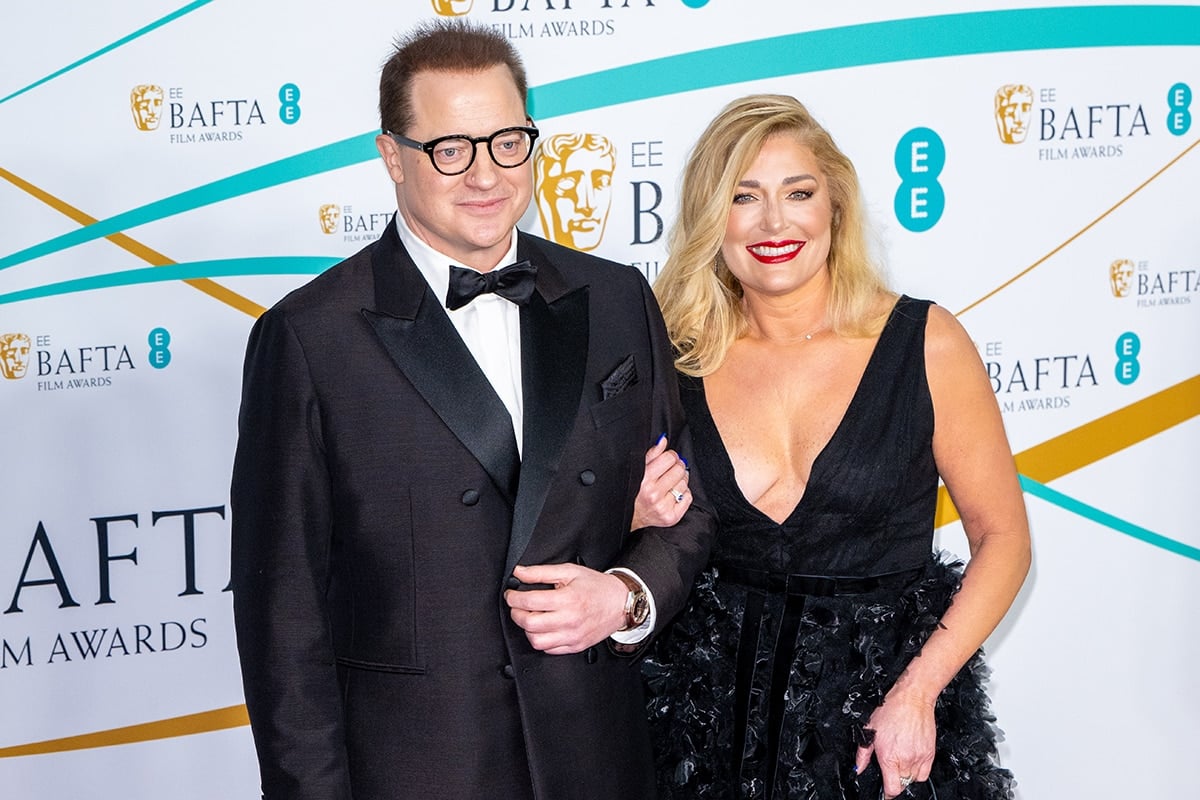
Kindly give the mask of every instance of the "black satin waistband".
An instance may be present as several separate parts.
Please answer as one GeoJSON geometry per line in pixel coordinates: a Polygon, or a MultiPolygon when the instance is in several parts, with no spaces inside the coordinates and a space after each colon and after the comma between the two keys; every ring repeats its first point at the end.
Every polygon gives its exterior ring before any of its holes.
{"type": "Polygon", "coordinates": [[[732,772],[735,787],[740,784],[740,775],[746,749],[749,712],[761,625],[766,594],[782,595],[786,598],[772,657],[767,706],[767,780],[765,790],[766,800],[773,800],[777,776],[786,692],[806,598],[864,594],[883,588],[903,586],[919,577],[924,571],[923,567],[866,577],[835,577],[771,572],[716,563],[717,581],[738,584],[752,589],[747,596],[736,658],[735,677],[732,772]]]}
{"type": "Polygon", "coordinates": [[[822,597],[868,593],[877,589],[904,585],[919,576],[924,567],[866,577],[840,577],[771,572],[717,563],[717,581],[731,582],[773,594],[816,596],[822,597]]]}

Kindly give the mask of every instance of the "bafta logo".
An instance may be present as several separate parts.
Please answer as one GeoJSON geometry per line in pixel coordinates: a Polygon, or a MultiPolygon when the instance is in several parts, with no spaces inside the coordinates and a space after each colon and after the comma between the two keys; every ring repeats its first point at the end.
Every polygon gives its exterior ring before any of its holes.
{"type": "Polygon", "coordinates": [[[1018,144],[1024,142],[1029,128],[1033,101],[1033,91],[1031,87],[1021,84],[1007,84],[996,91],[994,104],[996,125],[1001,141],[1007,144],[1018,144]]]}
{"type": "Polygon", "coordinates": [[[1109,270],[1110,287],[1114,297],[1121,298],[1129,296],[1131,288],[1134,269],[1134,263],[1128,259],[1119,259],[1111,263],[1109,270]]]}
{"type": "Polygon", "coordinates": [[[438,16],[451,17],[464,16],[472,10],[473,0],[432,0],[433,9],[438,16]]]}
{"type": "Polygon", "coordinates": [[[156,85],[148,84],[137,85],[131,92],[130,106],[137,129],[143,131],[152,131],[157,129],[161,119],[164,93],[162,88],[156,85]]]}
{"type": "Polygon", "coordinates": [[[340,213],[340,207],[336,204],[322,204],[319,209],[319,220],[322,231],[326,234],[331,235],[337,232],[340,213]]]}
{"type": "Polygon", "coordinates": [[[578,133],[553,135],[540,144],[536,161],[536,191],[539,217],[545,238],[581,251],[591,251],[599,245],[603,237],[612,199],[612,180],[615,167],[615,150],[610,140],[598,134],[578,133]]]}
{"type": "Polygon", "coordinates": [[[6,333],[0,335],[0,374],[7,379],[19,379],[24,377],[28,368],[31,345],[30,337],[22,333],[6,333]]]}

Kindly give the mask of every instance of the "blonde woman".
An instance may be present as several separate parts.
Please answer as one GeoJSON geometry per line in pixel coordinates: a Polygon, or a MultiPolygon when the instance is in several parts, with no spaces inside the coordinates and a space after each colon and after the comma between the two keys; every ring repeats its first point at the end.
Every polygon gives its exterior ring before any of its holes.
{"type": "Polygon", "coordinates": [[[1011,797],[1012,776],[997,763],[979,648],[1010,607],[1031,563],[1024,503],[997,405],[974,345],[954,317],[937,305],[888,292],[870,260],[855,169],[824,129],[791,96],[757,95],[731,102],[700,136],[684,172],[681,213],[671,236],[669,259],[655,286],[675,349],[697,469],[721,524],[711,563],[677,623],[646,664],[662,794],[674,798],[867,798],[935,795],[940,800],[1011,797]],[[933,524],[939,478],[945,482],[962,518],[972,554],[965,572],[932,553],[933,524]]]}

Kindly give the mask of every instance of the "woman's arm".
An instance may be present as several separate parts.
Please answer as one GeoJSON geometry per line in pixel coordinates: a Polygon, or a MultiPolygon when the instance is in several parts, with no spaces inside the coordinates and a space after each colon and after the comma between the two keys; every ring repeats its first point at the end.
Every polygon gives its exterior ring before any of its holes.
{"type": "MultiPolygon", "coordinates": [[[[918,782],[927,779],[933,758],[936,732],[933,710],[939,694],[996,627],[1010,607],[1027,574],[1031,558],[1030,537],[1022,493],[995,396],[975,347],[960,323],[947,310],[932,305],[926,331],[926,370],[935,416],[933,450],[938,470],[959,512],[972,554],[959,590],[936,630],[893,686],[867,725],[876,731],[873,751],[883,771],[885,795],[894,796],[902,790],[904,776],[918,782]]],[[[857,757],[860,772],[869,762],[872,748],[862,748],[857,757]]]]}

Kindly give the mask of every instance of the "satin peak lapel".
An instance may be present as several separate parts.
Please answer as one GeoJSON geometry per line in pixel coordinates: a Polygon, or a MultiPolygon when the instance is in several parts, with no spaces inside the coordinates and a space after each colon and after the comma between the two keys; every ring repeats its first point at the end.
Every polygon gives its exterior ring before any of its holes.
{"type": "Polygon", "coordinates": [[[537,292],[521,311],[521,338],[524,415],[524,444],[520,478],[505,573],[510,574],[528,545],[551,485],[557,473],[563,449],[575,424],[582,395],[588,350],[589,318],[588,289],[585,285],[548,303],[537,292]]]}
{"type": "Polygon", "coordinates": [[[385,280],[388,291],[396,291],[402,283],[407,292],[419,293],[417,302],[388,304],[402,313],[396,315],[366,309],[362,312],[396,365],[451,431],[482,465],[498,488],[510,502],[515,502],[520,464],[511,418],[432,292],[409,259],[399,257],[391,264],[374,264],[377,273],[380,269],[397,270],[404,276],[385,280]]]}

